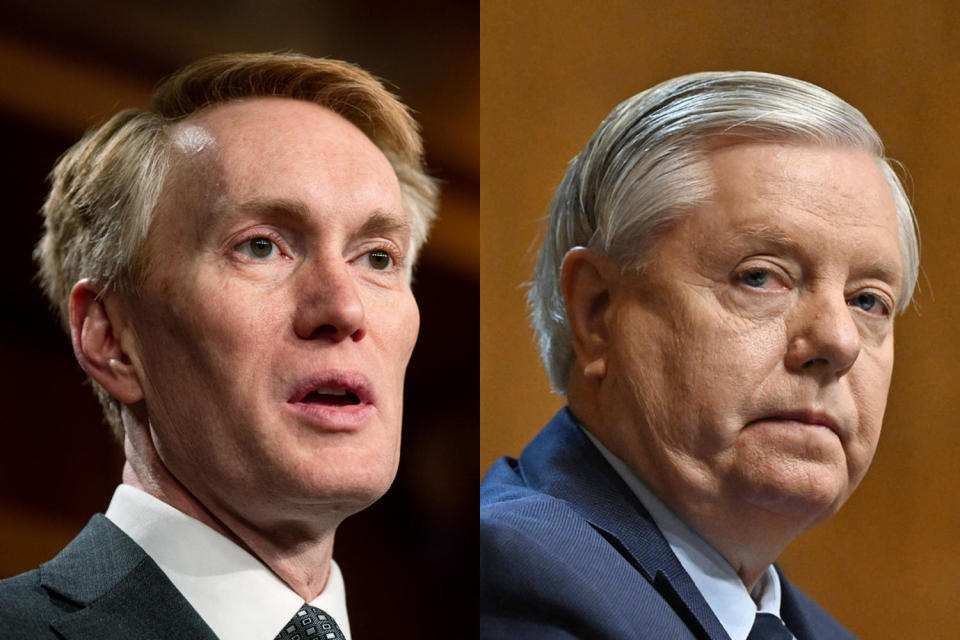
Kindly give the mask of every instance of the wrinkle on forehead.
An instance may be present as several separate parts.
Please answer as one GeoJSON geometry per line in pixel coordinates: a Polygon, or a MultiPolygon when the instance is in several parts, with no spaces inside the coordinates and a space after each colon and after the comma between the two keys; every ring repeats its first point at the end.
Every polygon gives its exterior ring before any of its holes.
{"type": "Polygon", "coordinates": [[[711,154],[710,161],[717,183],[716,197],[722,200],[754,201],[775,216],[786,207],[810,215],[831,225],[836,223],[837,216],[841,215],[845,223],[855,227],[885,229],[891,225],[896,228],[896,204],[876,159],[863,150],[843,147],[825,147],[776,143],[746,143],[738,145],[730,145],[711,154]],[[743,158],[746,152],[754,160],[747,162],[730,162],[733,157],[743,158]],[[868,160],[875,170],[865,173],[864,160],[868,160]],[[886,212],[889,216],[877,216],[878,211],[886,212]]]}

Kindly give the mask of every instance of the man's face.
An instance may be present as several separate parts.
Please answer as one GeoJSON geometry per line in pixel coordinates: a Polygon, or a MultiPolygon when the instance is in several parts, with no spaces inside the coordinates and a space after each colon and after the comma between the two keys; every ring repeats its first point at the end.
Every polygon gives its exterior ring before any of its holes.
{"type": "Polygon", "coordinates": [[[809,523],[828,517],[845,501],[866,472],[877,444],[893,365],[893,313],[901,293],[903,273],[893,198],[875,161],[863,152],[765,143],[747,143],[723,147],[707,155],[717,190],[711,202],[687,214],[658,244],[641,274],[625,274],[611,295],[612,342],[607,375],[611,388],[602,400],[607,424],[615,424],[612,446],[668,504],[692,520],[715,504],[745,505],[809,523]]]}
{"type": "Polygon", "coordinates": [[[194,115],[172,130],[173,163],[148,244],[149,265],[141,295],[131,301],[135,364],[140,374],[153,441],[163,463],[180,482],[215,513],[228,512],[259,525],[322,510],[348,516],[381,496],[392,481],[398,464],[404,372],[418,334],[419,313],[407,279],[409,228],[402,210],[399,183],[387,159],[369,139],[345,119],[317,105],[288,99],[262,98],[228,103],[194,115]]]}

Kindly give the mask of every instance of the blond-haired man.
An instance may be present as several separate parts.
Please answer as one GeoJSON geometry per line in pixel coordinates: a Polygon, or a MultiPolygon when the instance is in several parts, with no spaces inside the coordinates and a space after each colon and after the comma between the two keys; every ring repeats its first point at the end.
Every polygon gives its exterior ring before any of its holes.
{"type": "Polygon", "coordinates": [[[408,110],[366,72],[346,63],[291,54],[232,54],[208,58],[185,68],[158,87],[149,110],[125,110],[86,136],[58,161],[44,211],[46,229],[36,252],[44,288],[69,332],[77,359],[91,379],[112,429],[123,439],[126,460],[122,480],[105,515],[98,515],[62,553],[39,569],[0,583],[0,637],[152,638],[287,637],[350,638],[342,578],[331,553],[338,523],[380,497],[392,482],[398,462],[404,372],[418,332],[419,314],[410,287],[411,271],[436,211],[436,188],[424,171],[421,139],[408,110]]]}

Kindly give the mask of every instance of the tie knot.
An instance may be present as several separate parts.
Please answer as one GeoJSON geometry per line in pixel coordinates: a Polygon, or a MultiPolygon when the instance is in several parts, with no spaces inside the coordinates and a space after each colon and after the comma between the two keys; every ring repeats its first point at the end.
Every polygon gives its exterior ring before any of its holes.
{"type": "Polygon", "coordinates": [[[762,613],[758,612],[756,616],[755,621],[746,640],[794,640],[794,637],[778,616],[768,613],[762,613]]]}
{"type": "Polygon", "coordinates": [[[331,616],[319,608],[306,604],[301,607],[275,638],[278,640],[345,640],[343,633],[331,616]]]}

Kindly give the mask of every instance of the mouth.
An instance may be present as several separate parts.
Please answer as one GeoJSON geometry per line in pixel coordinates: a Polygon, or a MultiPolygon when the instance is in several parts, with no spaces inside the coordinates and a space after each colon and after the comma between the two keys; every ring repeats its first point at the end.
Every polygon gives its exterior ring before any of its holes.
{"type": "Polygon", "coordinates": [[[287,399],[287,407],[303,420],[322,430],[338,430],[355,428],[361,425],[376,412],[376,404],[371,382],[364,374],[354,371],[331,370],[317,373],[301,379],[287,399]]]}
{"type": "Polygon", "coordinates": [[[793,423],[799,427],[819,427],[828,429],[839,436],[840,434],[839,424],[832,416],[824,412],[820,411],[803,409],[782,412],[762,417],[749,422],[747,426],[762,423],[774,422],[779,423],[793,423]]]}
{"type": "Polygon", "coordinates": [[[310,405],[314,405],[338,407],[360,405],[360,400],[356,393],[347,389],[323,388],[311,390],[297,402],[310,405]]]}

